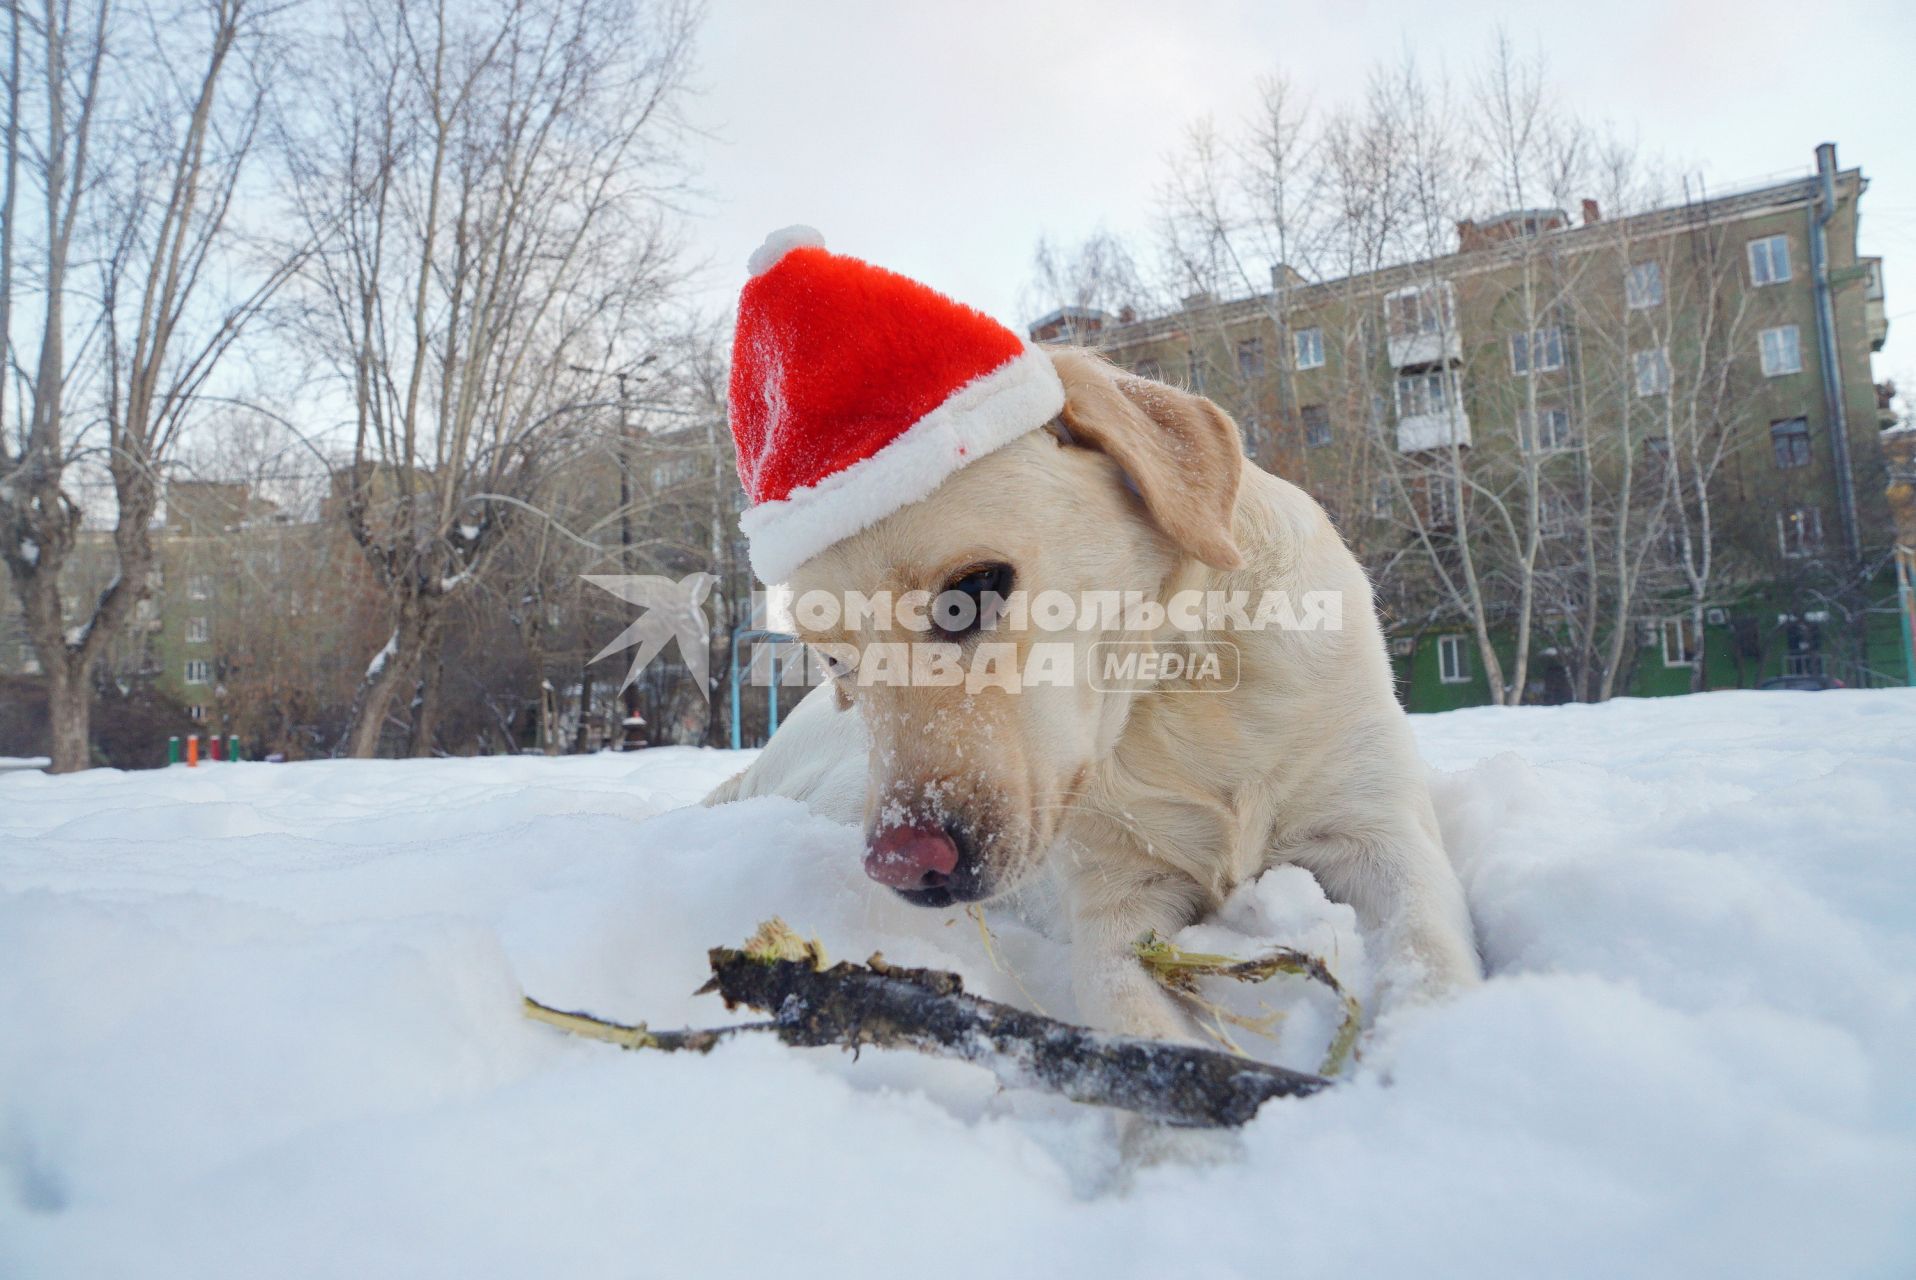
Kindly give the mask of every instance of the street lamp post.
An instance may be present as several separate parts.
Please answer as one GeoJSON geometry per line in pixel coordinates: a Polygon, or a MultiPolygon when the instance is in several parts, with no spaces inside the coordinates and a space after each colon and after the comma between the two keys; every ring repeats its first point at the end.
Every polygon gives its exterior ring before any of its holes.
{"type": "MultiPolygon", "coordinates": [[[[633,574],[632,557],[633,532],[632,517],[633,488],[631,467],[630,400],[628,393],[629,371],[619,370],[614,375],[618,384],[619,416],[618,464],[620,481],[620,573],[628,575],[633,574]]],[[[643,747],[643,719],[638,712],[639,694],[636,682],[626,683],[622,691],[621,751],[629,751],[643,747]]]]}
{"type": "MultiPolygon", "coordinates": [[[[631,410],[634,403],[629,393],[629,382],[645,378],[630,369],[604,370],[575,365],[570,367],[575,372],[596,376],[610,372],[617,382],[619,414],[617,457],[619,489],[620,572],[628,576],[634,572],[633,557],[634,534],[632,509],[635,497],[630,451],[632,440],[631,410]]],[[[639,691],[635,682],[626,684],[622,691],[620,750],[634,750],[646,746],[643,737],[644,721],[639,712],[639,691]]],[[[652,362],[657,356],[649,354],[638,362],[641,366],[652,362]]]]}

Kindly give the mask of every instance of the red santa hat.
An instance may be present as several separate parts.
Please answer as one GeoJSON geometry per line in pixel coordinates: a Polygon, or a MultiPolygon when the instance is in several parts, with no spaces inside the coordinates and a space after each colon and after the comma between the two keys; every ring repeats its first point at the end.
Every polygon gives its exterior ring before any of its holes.
{"type": "Polygon", "coordinates": [[[740,520],[756,575],[767,584],[783,583],[805,560],[929,494],[960,468],[1051,420],[1063,407],[1064,391],[1049,358],[1006,327],[916,281],[826,249],[817,231],[800,226],[773,233],[752,256],[738,314],[729,397],[739,476],[751,505],[740,520]]]}

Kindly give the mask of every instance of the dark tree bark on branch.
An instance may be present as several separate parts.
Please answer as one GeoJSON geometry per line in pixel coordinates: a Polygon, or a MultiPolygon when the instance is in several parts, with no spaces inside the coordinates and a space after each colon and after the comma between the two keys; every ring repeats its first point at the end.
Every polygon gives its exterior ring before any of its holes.
{"type": "Polygon", "coordinates": [[[815,946],[788,946],[794,935],[763,933],[744,949],[714,948],[708,953],[713,977],[703,990],[719,994],[730,1008],[742,1006],[772,1014],[772,1021],[745,1027],[659,1032],[551,1009],[528,998],[527,1013],[535,1019],[632,1048],[708,1051],[722,1039],[745,1031],[768,1030],[795,1047],[904,1048],[989,1068],[1005,1085],[1044,1089],[1078,1102],[1123,1109],[1171,1126],[1215,1128],[1242,1125],[1272,1098],[1309,1096],[1329,1086],[1330,1080],[1214,1050],[1167,1041],[1101,1033],[966,993],[958,974],[892,966],[876,954],[864,965],[841,963],[825,969],[815,946]]]}

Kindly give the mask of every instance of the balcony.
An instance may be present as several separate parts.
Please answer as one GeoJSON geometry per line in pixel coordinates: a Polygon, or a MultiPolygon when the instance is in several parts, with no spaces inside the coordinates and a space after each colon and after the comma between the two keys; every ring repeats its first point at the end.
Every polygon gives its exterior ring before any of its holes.
{"type": "Polygon", "coordinates": [[[1449,369],[1400,373],[1395,385],[1396,428],[1397,448],[1401,453],[1415,453],[1457,445],[1466,447],[1471,443],[1470,427],[1459,372],[1449,369]]]}
{"type": "Polygon", "coordinates": [[[1471,444],[1470,422],[1462,409],[1440,409],[1432,412],[1399,415],[1396,426],[1397,450],[1402,453],[1413,453],[1445,448],[1451,445],[1467,446],[1471,444]]]}
{"type": "Polygon", "coordinates": [[[1387,340],[1388,357],[1392,366],[1399,369],[1461,362],[1462,355],[1460,336],[1453,326],[1439,332],[1421,332],[1390,335],[1387,340]]]}
{"type": "Polygon", "coordinates": [[[1403,288],[1385,297],[1384,308],[1388,355],[1392,367],[1400,369],[1446,365],[1462,360],[1461,342],[1456,321],[1454,292],[1448,280],[1403,288]]]}
{"type": "Polygon", "coordinates": [[[1880,256],[1861,259],[1866,271],[1865,308],[1867,333],[1871,351],[1881,351],[1885,343],[1889,327],[1886,308],[1886,293],[1880,256]]]}

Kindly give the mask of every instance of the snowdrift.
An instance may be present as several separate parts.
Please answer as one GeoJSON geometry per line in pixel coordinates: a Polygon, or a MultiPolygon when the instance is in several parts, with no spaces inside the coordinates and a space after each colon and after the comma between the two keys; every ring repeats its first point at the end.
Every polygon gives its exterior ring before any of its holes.
{"type": "MultiPolygon", "coordinates": [[[[1820,694],[1726,694],[1592,707],[1458,712],[1417,721],[1448,843],[1467,886],[1493,980],[1441,1007],[1388,1012],[1365,1034],[1360,1065],[1330,1094],[1267,1105],[1254,1124],[1136,1172],[1121,1165],[1111,1115],[996,1087],[982,1070],[895,1054],[847,1055],[738,1039],[708,1057],[623,1053],[524,1021],[519,994],[664,1027],[725,1021],[700,985],[707,946],[738,941],[776,912],[841,954],[958,970],[979,993],[1070,1017],[1062,944],[1041,928],[1043,902],[992,914],[996,960],[966,915],[905,907],[862,877],[855,833],[779,801],[679,810],[743,762],[729,753],[671,750],[590,758],[214,766],[132,774],[0,774],[0,1274],[12,1276],[676,1275],[1907,1276],[1916,1261],[1916,692],[1820,694]]],[[[1361,932],[1300,870],[1275,870],[1179,941],[1214,952],[1278,941],[1321,954],[1360,995],[1370,981],[1361,932]]],[[[1282,1018],[1275,1042],[1240,1041],[1285,1066],[1314,1067],[1337,1012],[1307,983],[1257,993],[1282,1018]]]]}

